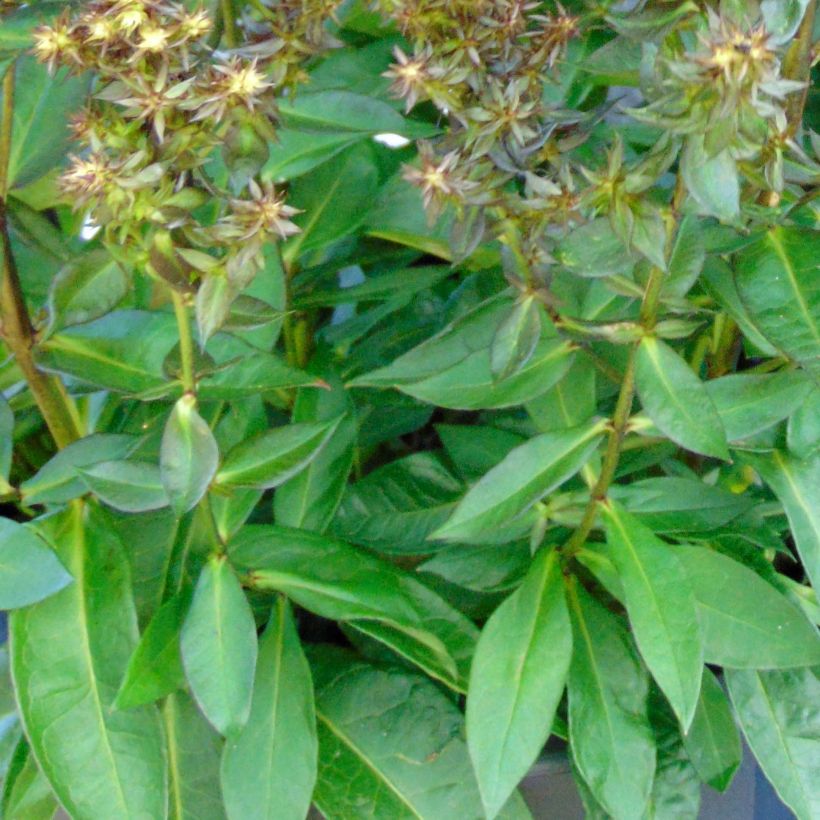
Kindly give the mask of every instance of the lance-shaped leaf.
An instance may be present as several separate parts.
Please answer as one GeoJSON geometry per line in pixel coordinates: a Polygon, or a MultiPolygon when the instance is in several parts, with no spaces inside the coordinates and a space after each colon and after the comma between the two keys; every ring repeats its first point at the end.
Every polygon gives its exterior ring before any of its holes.
{"type": "Polygon", "coordinates": [[[790,807],[799,820],[811,820],[820,814],[820,756],[817,751],[820,734],[820,681],[816,670],[803,668],[791,670],[727,670],[726,680],[732,702],[747,741],[764,772],[785,804],[790,807]]]}
{"type": "Polygon", "coordinates": [[[38,766],[34,756],[26,749],[25,759],[21,761],[21,769],[13,774],[13,781],[4,783],[3,808],[3,820],[52,820],[59,806],[47,779],[38,766]]]}
{"type": "Polygon", "coordinates": [[[495,817],[535,760],[546,742],[565,684],[572,653],[572,635],[563,588],[563,577],[558,554],[544,549],[536,558],[522,585],[497,608],[482,630],[472,665],[466,712],[468,746],[488,819],[495,817]]]}
{"type": "Polygon", "coordinates": [[[102,501],[112,507],[123,512],[136,513],[154,510],[168,506],[169,502],[168,496],[162,482],[159,468],[155,465],[144,462],[120,460],[122,461],[105,461],[87,468],[77,468],[77,472],[89,489],[102,501]]]}
{"type": "Polygon", "coordinates": [[[541,336],[541,320],[538,304],[533,296],[528,296],[516,302],[512,310],[499,326],[490,347],[490,366],[493,377],[500,380],[509,376],[521,369],[533,354],[541,336]]]}
{"type": "Polygon", "coordinates": [[[568,704],[570,749],[578,771],[598,802],[615,818],[641,818],[648,802],[654,776],[656,756],[655,745],[647,715],[648,680],[627,633],[616,618],[572,579],[569,589],[568,598],[573,631],[573,653],[568,682],[568,704]]]}
{"type": "Polygon", "coordinates": [[[348,622],[385,644],[458,691],[466,691],[466,679],[478,632],[469,620],[410,574],[346,543],[308,532],[283,527],[246,525],[229,546],[232,563],[247,572],[246,581],[257,589],[281,592],[303,607],[325,617],[348,622]]]}
{"type": "Polygon", "coordinates": [[[673,551],[683,565],[696,600],[706,662],[734,668],[770,669],[820,665],[820,636],[801,611],[774,587],[752,570],[722,554],[711,550],[689,547],[678,547],[673,551]]]}
{"type": "Polygon", "coordinates": [[[160,453],[160,466],[162,483],[173,508],[178,517],[195,506],[204,495],[217,469],[219,455],[217,444],[208,425],[197,412],[195,399],[187,394],[177,401],[167,421],[163,435],[160,453]]]}
{"type": "Polygon", "coordinates": [[[648,529],[614,502],[610,501],[601,506],[606,525],[607,553],[619,572],[624,591],[626,607],[638,647],[652,674],[668,699],[685,731],[691,722],[698,699],[704,659],[695,597],[686,570],[671,547],[659,539],[648,529]]]}
{"type": "Polygon", "coordinates": [[[182,691],[166,697],[162,709],[166,739],[169,751],[169,781],[170,803],[169,820],[221,820],[226,817],[219,782],[219,767],[223,744],[222,739],[209,724],[190,697],[182,691]]]}
{"type": "Polygon", "coordinates": [[[228,453],[215,478],[218,485],[268,489],[278,486],[299,472],[315,458],[338,426],[340,418],[327,422],[292,424],[270,430],[241,443],[228,453]]]}
{"type": "Polygon", "coordinates": [[[507,522],[526,510],[581,469],[590,457],[601,439],[604,431],[604,422],[592,421],[581,426],[536,436],[513,450],[470,489],[447,522],[432,534],[431,538],[451,540],[470,538],[507,522]]]}
{"type": "Polygon", "coordinates": [[[690,759],[695,767],[701,780],[721,792],[727,789],[742,760],[742,750],[739,734],[725,693],[712,672],[706,668],[703,678],[701,691],[694,717],[688,733],[684,735],[683,740],[690,759]]]}
{"type": "Polygon", "coordinates": [[[770,230],[740,253],[737,260],[735,277],[739,294],[750,315],[765,337],[780,351],[809,370],[816,378],[820,377],[820,276],[818,272],[817,261],[820,256],[820,239],[813,229],[801,227],[778,227],[770,230]]]}
{"type": "Polygon", "coordinates": [[[186,682],[180,652],[180,634],[191,600],[190,589],[185,589],[162,605],[150,622],[130,659],[126,672],[114,703],[115,708],[124,709],[153,702],[182,688],[186,682]]]}
{"type": "Polygon", "coordinates": [[[137,623],[131,593],[128,566],[123,550],[102,510],[76,505],[37,524],[45,539],[57,546],[61,558],[77,581],[44,601],[14,612],[10,620],[12,669],[21,717],[35,755],[57,796],[72,817],[91,820],[119,817],[164,817],[167,810],[166,760],[159,717],[153,706],[121,712],[111,706],[137,639],[137,623]]]}
{"type": "Polygon", "coordinates": [[[816,452],[803,460],[775,449],[769,456],[747,454],[743,456],[773,489],[782,503],[790,524],[793,539],[814,589],[820,589],[820,500],[817,495],[820,484],[820,452],[816,452]]]}
{"type": "Polygon", "coordinates": [[[317,762],[316,721],[311,673],[300,644],[288,602],[281,596],[276,602],[266,630],[261,640],[250,715],[247,724],[237,736],[227,741],[221,765],[221,783],[228,817],[235,820],[302,820],[307,815],[316,778],[317,762]]]}
{"type": "Polygon", "coordinates": [[[7,610],[29,605],[56,593],[71,583],[72,578],[55,553],[37,534],[35,530],[8,519],[0,518],[0,609],[7,610]]]}
{"type": "MultiPolygon", "coordinates": [[[[315,683],[319,746],[319,773],[313,801],[327,820],[374,817],[396,820],[450,820],[454,817],[485,817],[463,736],[463,718],[457,706],[430,681],[397,667],[373,667],[334,647],[317,647],[309,653],[315,683]]],[[[504,820],[524,820],[530,816],[519,795],[513,796],[499,816],[504,820]]]]}
{"type": "Polygon", "coordinates": [[[211,724],[224,736],[236,731],[246,723],[250,709],[254,673],[257,657],[256,627],[249,604],[233,570],[223,556],[213,556],[206,564],[199,577],[191,606],[183,625],[180,644],[184,669],[194,697],[211,724]]]}
{"type": "Polygon", "coordinates": [[[636,386],[642,405],[656,426],[673,441],[686,449],[705,455],[728,460],[729,456],[724,429],[719,415],[704,386],[685,361],[665,343],[653,337],[644,337],[638,347],[636,366],[636,386]]]}
{"type": "Polygon", "coordinates": [[[725,149],[712,157],[704,150],[704,135],[695,133],[687,138],[681,160],[681,171],[688,191],[696,201],[699,214],[717,217],[722,220],[732,222],[738,218],[740,211],[740,185],[736,163],[729,151],[725,149]]]}

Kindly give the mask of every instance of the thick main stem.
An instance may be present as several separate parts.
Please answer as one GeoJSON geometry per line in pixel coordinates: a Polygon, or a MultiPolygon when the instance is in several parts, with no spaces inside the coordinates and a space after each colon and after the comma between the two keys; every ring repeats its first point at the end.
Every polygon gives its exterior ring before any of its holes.
{"type": "MultiPolygon", "coordinates": [[[[638,343],[634,343],[630,350],[610,428],[607,445],[598,479],[592,490],[581,521],[563,548],[564,559],[572,558],[583,546],[594,526],[597,513],[598,506],[605,498],[616,472],[624,438],[626,434],[632,409],[635,391],[635,371],[638,343]]],[[[663,270],[653,266],[641,306],[640,315],[641,323],[645,331],[651,332],[656,324],[657,314],[663,280],[663,270]]]]}
{"type": "Polygon", "coordinates": [[[3,83],[3,108],[0,126],[0,246],[2,250],[2,284],[0,288],[0,317],[2,321],[2,336],[25,379],[44,420],[57,446],[61,449],[82,436],[82,424],[76,407],[59,379],[44,373],[37,368],[33,354],[36,335],[26,307],[9,237],[6,203],[13,120],[14,92],[14,65],[7,70],[3,83]]]}

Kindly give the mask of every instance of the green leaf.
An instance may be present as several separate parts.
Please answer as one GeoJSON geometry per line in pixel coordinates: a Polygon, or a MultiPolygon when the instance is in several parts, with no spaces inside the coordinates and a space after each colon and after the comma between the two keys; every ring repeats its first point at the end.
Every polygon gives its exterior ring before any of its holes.
{"type": "Polygon", "coordinates": [[[221,820],[226,817],[219,785],[219,767],[222,748],[222,740],[205,719],[187,694],[180,692],[166,697],[162,711],[168,748],[170,783],[170,820],[221,820]]]}
{"type": "MultiPolygon", "coordinates": [[[[363,820],[374,817],[401,820],[449,820],[454,817],[484,817],[482,805],[463,737],[463,718],[457,706],[430,681],[401,669],[373,667],[336,648],[322,647],[309,652],[315,682],[319,746],[319,773],[313,802],[327,820],[363,820]]],[[[505,820],[523,820],[530,815],[517,794],[499,816],[505,820]]]]}
{"type": "Polygon", "coordinates": [[[345,543],[305,531],[273,526],[246,526],[228,546],[232,562],[246,573],[247,583],[256,589],[281,592],[303,607],[323,617],[346,621],[380,641],[456,690],[466,692],[466,679],[478,632],[471,622],[414,577],[391,564],[345,543]]]}
{"type": "Polygon", "coordinates": [[[28,753],[22,767],[11,786],[4,801],[3,814],[4,820],[51,820],[58,809],[57,801],[47,779],[38,766],[32,754],[28,753]]]}
{"type": "Polygon", "coordinates": [[[494,542],[483,546],[456,544],[445,547],[432,558],[419,566],[417,571],[436,575],[455,585],[479,592],[495,592],[508,590],[518,585],[529,568],[531,561],[531,552],[529,543],[520,541],[515,543],[500,545],[494,542]]]}
{"type": "Polygon", "coordinates": [[[517,447],[470,489],[446,523],[432,534],[433,539],[458,540],[471,537],[504,524],[526,510],[577,472],[586,463],[602,438],[604,427],[602,422],[594,421],[568,430],[542,434],[517,447]]]}
{"type": "Polygon", "coordinates": [[[572,654],[572,634],[563,589],[563,576],[558,555],[555,551],[542,550],[520,587],[498,607],[483,628],[472,664],[466,711],[467,741],[487,817],[495,817],[534,762],[547,740],[565,684],[572,654]]]}
{"type": "Polygon", "coordinates": [[[130,659],[114,704],[115,709],[126,709],[153,702],[182,688],[186,681],[180,653],[180,632],[191,602],[191,592],[186,589],[164,603],[149,623],[130,659]]]}
{"type": "Polygon", "coordinates": [[[635,258],[613,230],[608,217],[599,217],[586,224],[576,228],[558,243],[557,252],[558,261],[577,275],[585,277],[600,277],[629,272],[635,266],[635,258]]]}
{"type": "Polygon", "coordinates": [[[515,374],[527,363],[534,353],[541,336],[541,317],[538,304],[533,296],[528,296],[516,302],[511,312],[499,325],[490,347],[490,370],[495,379],[500,380],[515,374]]]}
{"type": "Polygon", "coordinates": [[[143,462],[119,460],[121,461],[105,461],[87,468],[76,467],[78,473],[90,491],[106,504],[123,512],[136,513],[154,510],[168,506],[169,500],[162,482],[159,469],[156,465],[143,462]]]}
{"type": "Polygon", "coordinates": [[[280,597],[275,604],[266,630],[261,640],[250,716],[244,729],[226,744],[221,767],[221,784],[228,816],[234,820],[302,820],[307,815],[316,778],[317,762],[316,718],[310,669],[303,653],[292,614],[286,600],[280,597]]]}
{"type": "Polygon", "coordinates": [[[130,285],[130,277],[123,267],[104,249],[96,249],[74,258],[63,267],[52,281],[49,293],[49,316],[48,335],[68,326],[84,323],[99,318],[113,309],[125,297],[130,285]]]}
{"type": "Polygon", "coordinates": [[[820,791],[816,788],[820,778],[820,756],[817,751],[820,734],[820,711],[816,708],[820,698],[820,682],[816,670],[806,669],[765,671],[747,670],[727,670],[726,680],[733,705],[747,741],[761,767],[783,801],[795,814],[799,820],[810,820],[820,814],[820,791]]]}
{"type": "Polygon", "coordinates": [[[296,217],[295,221],[301,229],[300,233],[290,239],[283,247],[283,258],[288,263],[293,262],[308,251],[320,248],[356,231],[365,219],[368,209],[378,190],[378,174],[369,146],[354,146],[335,162],[322,165],[294,181],[290,188],[288,200],[290,204],[304,211],[303,215],[296,217]]]}
{"type": "Polygon", "coordinates": [[[598,802],[615,818],[640,818],[648,802],[655,770],[656,754],[654,741],[646,712],[648,681],[627,634],[617,619],[583,589],[574,579],[568,593],[573,632],[573,653],[568,682],[568,703],[570,748],[573,759],[582,777],[598,802]]]}
{"type": "Polygon", "coordinates": [[[269,146],[270,151],[268,160],[260,173],[260,177],[265,181],[283,182],[299,177],[331,159],[360,139],[369,135],[352,132],[332,133],[313,132],[286,128],[277,129],[277,141],[269,146]]]}
{"type": "Polygon", "coordinates": [[[820,253],[820,241],[815,230],[798,227],[778,227],[770,230],[738,254],[735,269],[735,278],[739,294],[750,315],[764,336],[782,353],[803,366],[813,374],[815,381],[820,377],[820,278],[817,272],[817,260],[820,253]]]}
{"type": "Polygon", "coordinates": [[[477,479],[494,467],[517,446],[526,440],[519,434],[499,428],[475,424],[463,425],[437,424],[435,430],[447,453],[461,475],[468,480],[477,479]]]}
{"type": "Polygon", "coordinates": [[[428,452],[418,452],[378,468],[362,479],[347,487],[331,527],[331,532],[352,542],[370,547],[380,552],[394,554],[424,554],[433,550],[426,538],[448,518],[465,486],[446,468],[437,454],[428,452]]]}
{"type": "Polygon", "coordinates": [[[773,37],[775,43],[780,44],[788,42],[795,34],[797,30],[809,4],[809,0],[763,0],[760,5],[763,19],[767,30],[773,37]]]}
{"type": "Polygon", "coordinates": [[[677,231],[670,256],[668,274],[663,283],[663,294],[680,298],[686,295],[698,279],[703,268],[706,256],[702,221],[691,215],[685,215],[681,220],[680,225],[677,231]]]}
{"type": "Polygon", "coordinates": [[[237,731],[244,725],[249,715],[257,655],[256,627],[250,607],[234,571],[223,556],[212,556],[204,567],[197,582],[192,603],[182,628],[180,646],[185,673],[196,701],[212,725],[224,736],[237,731]]]}
{"type": "Polygon", "coordinates": [[[774,587],[752,570],[722,554],[711,550],[691,547],[678,547],[673,551],[684,567],[696,600],[706,662],[733,668],[771,669],[820,664],[820,637],[801,611],[774,587]]]}
{"type": "Polygon", "coordinates": [[[283,483],[274,495],[274,517],[279,524],[323,533],[329,525],[341,501],[353,463],[358,426],[352,401],[338,377],[328,374],[331,390],[304,389],[299,391],[294,406],[292,420],[297,423],[318,422],[329,422],[344,414],[327,438],[324,444],[303,470],[283,483]]]}
{"type": "Polygon", "coordinates": [[[162,483],[175,513],[180,516],[195,506],[206,492],[217,469],[219,457],[218,446],[208,425],[197,412],[195,398],[185,395],[177,401],[167,421],[163,434],[160,455],[160,467],[162,483]]]}
{"type": "Polygon", "coordinates": [[[703,782],[722,792],[728,788],[742,760],[742,750],[738,730],[733,718],[726,695],[712,672],[706,668],[704,673],[700,695],[692,724],[688,733],[684,735],[683,741],[690,758],[703,782]]]}
{"type": "Polygon", "coordinates": [[[815,590],[820,589],[820,503],[818,496],[820,485],[820,451],[801,460],[776,449],[769,456],[745,454],[743,459],[750,463],[777,495],[783,506],[789,521],[792,536],[806,572],[815,590]]]}
{"type": "Polygon", "coordinates": [[[799,456],[809,456],[820,448],[820,413],[817,412],[817,408],[820,404],[820,386],[813,389],[799,407],[793,412],[788,421],[787,436],[789,450],[799,456]]]}
{"type": "Polygon", "coordinates": [[[329,422],[292,424],[270,430],[245,441],[229,451],[216,475],[216,483],[220,485],[268,489],[278,486],[301,471],[320,453],[323,446],[333,434],[341,419],[337,418],[329,422]]]}
{"type": "Polygon", "coordinates": [[[37,534],[35,530],[5,518],[0,518],[0,609],[7,610],[26,606],[53,595],[71,583],[73,579],[56,555],[37,534]]]}
{"type": "Polygon", "coordinates": [[[94,820],[118,817],[164,817],[167,809],[166,762],[158,713],[150,706],[119,713],[111,705],[138,637],[125,554],[102,510],[74,505],[67,510],[37,523],[41,534],[58,548],[60,557],[77,580],[52,597],[15,612],[10,619],[13,676],[22,720],[36,758],[63,806],[73,818],[94,820]]]}
{"type": "Polygon", "coordinates": [[[652,532],[611,500],[601,508],[605,520],[608,554],[618,570],[624,589],[626,607],[638,647],[653,676],[668,699],[684,730],[690,725],[697,703],[704,659],[695,598],[688,580],[686,569],[671,547],[656,537],[652,532]]]}
{"type": "Polygon", "coordinates": [[[65,158],[70,142],[68,124],[69,116],[81,108],[89,89],[88,75],[73,75],[63,69],[53,75],[31,55],[17,60],[16,67],[11,150],[9,154],[8,171],[9,187],[21,187],[34,181],[59,164],[65,158]]]}
{"type": "Polygon", "coordinates": [[[28,505],[65,503],[86,493],[88,489],[80,477],[79,468],[89,468],[98,463],[126,458],[139,446],[139,438],[130,435],[102,433],[90,436],[71,443],[52,458],[32,477],[21,484],[20,488],[23,501],[28,505]]]}
{"type": "Polygon", "coordinates": [[[4,397],[0,396],[0,488],[4,482],[8,482],[12,460],[14,444],[14,415],[8,403],[4,397]]]}
{"type": "Polygon", "coordinates": [[[813,384],[802,373],[795,371],[785,371],[781,373],[759,375],[742,373],[734,374],[706,382],[706,390],[717,410],[725,429],[728,441],[736,441],[748,438],[772,426],[787,417],[799,407],[811,390],[813,384]]]}
{"type": "Polygon", "coordinates": [[[681,159],[681,172],[688,192],[694,199],[701,215],[714,216],[725,222],[734,222],[740,217],[740,182],[736,163],[729,150],[725,149],[714,156],[709,156],[704,148],[704,137],[700,134],[692,134],[687,137],[681,159]]]}
{"type": "Polygon", "coordinates": [[[729,454],[722,422],[704,386],[684,360],[671,348],[663,342],[651,337],[644,337],[638,347],[636,365],[636,386],[642,405],[656,426],[674,442],[691,451],[729,461],[729,454]]]}

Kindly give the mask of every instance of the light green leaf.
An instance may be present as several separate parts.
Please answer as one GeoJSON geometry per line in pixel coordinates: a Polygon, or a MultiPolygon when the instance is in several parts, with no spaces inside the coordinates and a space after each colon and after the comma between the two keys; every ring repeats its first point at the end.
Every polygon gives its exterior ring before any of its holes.
{"type": "Polygon", "coordinates": [[[820,270],[817,265],[820,254],[820,240],[815,230],[799,227],[778,227],[770,230],[738,254],[735,269],[735,279],[739,294],[750,315],[762,333],[778,350],[807,369],[817,382],[820,377],[820,270]]]}
{"type": "Polygon", "coordinates": [[[28,752],[21,770],[16,776],[4,798],[3,815],[4,820],[51,820],[58,808],[57,801],[47,779],[38,766],[32,754],[28,752]]]}
{"type": "Polygon", "coordinates": [[[229,546],[231,561],[246,573],[246,582],[255,589],[281,592],[303,607],[324,617],[348,622],[390,647],[454,689],[466,692],[466,679],[478,632],[469,620],[410,574],[348,544],[305,531],[273,526],[245,526],[229,546]]]}
{"type": "Polygon", "coordinates": [[[636,365],[636,387],[644,409],[658,428],[674,442],[691,451],[729,461],[729,454],[722,422],[704,386],[684,360],[667,344],[652,337],[644,337],[638,347],[636,365]]]}
{"type": "MultiPolygon", "coordinates": [[[[457,706],[430,681],[401,669],[372,667],[337,649],[322,646],[309,653],[316,687],[319,748],[319,774],[313,801],[326,820],[365,820],[376,817],[394,820],[450,820],[454,817],[484,817],[481,801],[463,737],[463,718],[457,706]]],[[[501,813],[502,820],[523,820],[530,816],[519,796],[514,796],[501,813]]]]}
{"type": "Polygon", "coordinates": [[[820,637],[801,611],[774,587],[761,578],[757,573],[725,555],[711,550],[691,547],[677,547],[673,552],[684,567],[696,600],[706,662],[733,668],[771,669],[820,664],[820,637]]]}
{"type": "Polygon", "coordinates": [[[538,304],[533,296],[528,296],[516,302],[511,312],[499,325],[490,347],[490,370],[495,379],[500,380],[508,377],[519,371],[529,360],[535,351],[541,335],[541,318],[538,304]]]}
{"type": "Polygon", "coordinates": [[[199,576],[191,606],[182,628],[180,645],[184,669],[194,697],[203,713],[223,737],[239,730],[246,722],[250,711],[254,672],[257,659],[256,627],[250,607],[236,575],[224,556],[212,556],[199,576]]]}
{"type": "Polygon", "coordinates": [[[705,383],[707,393],[715,406],[722,421],[729,441],[742,440],[770,427],[787,417],[799,407],[811,390],[812,382],[802,373],[795,371],[785,371],[781,373],[760,375],[740,373],[725,376],[705,383]]]}
{"type": "Polygon", "coordinates": [[[219,785],[219,766],[222,749],[222,740],[205,719],[187,694],[180,692],[166,697],[162,710],[168,749],[170,784],[170,820],[221,820],[226,817],[219,785]]]}
{"type": "Polygon", "coordinates": [[[104,249],[95,249],[73,259],[63,267],[52,281],[49,293],[49,310],[50,318],[47,334],[51,334],[67,326],[85,323],[104,315],[114,308],[126,294],[130,285],[130,277],[123,267],[104,249]]]}
{"type": "Polygon", "coordinates": [[[9,519],[0,518],[0,609],[8,610],[29,605],[55,594],[72,582],[72,577],[49,546],[37,535],[35,529],[23,526],[9,519]]]}
{"type": "Polygon", "coordinates": [[[814,589],[820,589],[820,452],[815,453],[802,460],[776,449],[769,456],[745,454],[743,459],[748,461],[774,491],[782,503],[789,521],[795,545],[814,589]]]}
{"type": "Polygon", "coordinates": [[[686,570],[671,546],[658,539],[653,533],[614,502],[601,505],[606,527],[607,553],[618,570],[624,589],[626,607],[638,647],[653,676],[668,699],[684,730],[690,725],[698,699],[704,658],[695,599],[686,570]]]}
{"type": "Polygon", "coordinates": [[[110,460],[126,459],[139,445],[139,439],[135,436],[120,434],[107,434],[103,433],[86,437],[71,443],[52,458],[32,477],[23,482],[20,487],[22,498],[26,504],[49,504],[64,503],[80,496],[87,492],[87,488],[80,475],[78,468],[89,468],[96,464],[110,460]]]}
{"type": "Polygon", "coordinates": [[[195,398],[185,395],[177,401],[167,421],[163,434],[160,452],[160,467],[162,483],[175,513],[180,516],[195,506],[206,492],[217,469],[219,456],[218,446],[208,425],[197,412],[195,398]]]}
{"type": "Polygon", "coordinates": [[[77,472],[90,491],[106,504],[123,512],[136,513],[154,510],[168,506],[169,500],[162,482],[158,466],[144,462],[120,460],[122,461],[105,461],[87,468],[77,467],[77,472]]]}
{"type": "Polygon", "coordinates": [[[635,258],[613,230],[608,218],[600,217],[584,225],[577,227],[557,244],[557,260],[579,276],[588,277],[599,277],[628,272],[635,266],[635,258]]]}
{"type": "Polygon", "coordinates": [[[536,558],[522,585],[497,608],[482,630],[472,665],[466,712],[467,742],[488,819],[495,817],[534,762],[547,740],[565,684],[572,654],[572,635],[563,589],[563,577],[558,554],[544,549],[536,558]]]}
{"type": "Polygon", "coordinates": [[[438,539],[457,540],[471,537],[504,524],[526,510],[581,469],[597,446],[603,435],[604,427],[603,422],[594,421],[568,430],[542,434],[531,439],[513,450],[469,490],[448,521],[430,536],[438,539]]]}
{"type": "Polygon", "coordinates": [[[820,734],[820,682],[816,670],[804,669],[763,671],[749,670],[727,670],[726,680],[733,705],[746,739],[761,767],[781,798],[800,820],[811,820],[820,814],[820,792],[817,787],[820,777],[820,755],[818,749],[820,734]]]}
{"type": "Polygon", "coordinates": [[[113,708],[126,709],[153,702],[182,688],[186,681],[180,653],[180,632],[191,602],[190,592],[187,588],[163,604],[149,623],[130,659],[113,708]]]}
{"type": "Polygon", "coordinates": [[[704,673],[700,695],[692,724],[689,731],[682,739],[691,760],[703,782],[722,792],[728,788],[742,760],[742,751],[740,739],[725,693],[712,672],[706,668],[704,673]]]}
{"type": "Polygon", "coordinates": [[[277,141],[270,145],[270,151],[268,160],[260,173],[261,179],[278,183],[293,179],[328,161],[353,144],[369,135],[348,132],[336,133],[326,133],[305,131],[288,128],[277,129],[277,141]]]}
{"type": "Polygon", "coordinates": [[[337,418],[329,422],[301,423],[292,424],[270,430],[243,442],[228,452],[216,476],[217,485],[268,489],[278,486],[301,471],[320,453],[323,446],[333,434],[341,420],[337,418]]]}
{"type": "Polygon", "coordinates": [[[687,137],[681,159],[681,170],[687,190],[697,204],[699,214],[707,216],[714,216],[726,222],[732,222],[738,219],[740,212],[740,186],[737,165],[727,148],[714,156],[709,156],[704,149],[704,137],[700,134],[692,134],[687,137]]]}
{"type": "Polygon", "coordinates": [[[816,386],[789,418],[787,430],[787,438],[789,450],[796,455],[802,457],[811,455],[820,448],[820,413],[818,409],[820,405],[820,386],[816,386]]]}
{"type": "Polygon", "coordinates": [[[616,820],[638,820],[642,818],[650,796],[656,761],[655,745],[647,715],[648,681],[627,634],[615,617],[572,580],[569,592],[569,605],[573,631],[573,653],[568,682],[568,702],[570,749],[578,771],[596,799],[616,820]]]}
{"type": "Polygon", "coordinates": [[[268,626],[261,640],[250,716],[244,729],[226,744],[221,767],[221,782],[228,817],[235,820],[302,820],[307,815],[316,778],[317,762],[316,720],[311,673],[301,647],[289,604],[281,596],[275,603],[268,626]]]}
{"type": "Polygon", "coordinates": [[[53,597],[15,612],[10,619],[13,676],[22,720],[36,757],[64,808],[77,820],[108,820],[112,817],[164,817],[167,810],[166,763],[159,717],[153,706],[122,712],[112,709],[113,700],[137,640],[137,628],[126,561],[121,545],[111,533],[109,523],[101,511],[76,504],[62,513],[40,521],[38,528],[44,537],[57,546],[61,558],[77,580],[53,597]]]}

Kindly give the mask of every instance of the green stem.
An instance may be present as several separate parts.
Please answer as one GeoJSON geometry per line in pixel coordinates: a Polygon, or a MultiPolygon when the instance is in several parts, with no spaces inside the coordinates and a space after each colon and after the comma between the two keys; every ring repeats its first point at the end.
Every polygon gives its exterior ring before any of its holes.
{"type": "Polygon", "coordinates": [[[6,204],[9,184],[9,161],[12,138],[15,74],[13,64],[8,69],[3,81],[3,107],[0,128],[0,251],[2,255],[2,285],[0,289],[0,316],[2,323],[2,336],[22,373],[46,424],[58,448],[62,448],[82,436],[82,422],[76,406],[59,379],[44,373],[37,368],[33,353],[36,336],[25,302],[9,236],[6,204]]]}
{"type": "Polygon", "coordinates": [[[183,295],[172,288],[171,295],[179,333],[181,365],[181,376],[184,392],[196,395],[196,384],[194,364],[194,351],[192,333],[189,312],[183,295]]]}
{"type": "Polygon", "coordinates": [[[236,48],[239,43],[238,33],[236,24],[235,11],[233,4],[233,0],[221,0],[221,14],[223,25],[224,36],[226,44],[229,48],[236,48]]]}
{"type": "MultiPolygon", "coordinates": [[[[633,405],[635,389],[635,371],[638,343],[634,343],[630,350],[610,428],[607,445],[598,479],[592,490],[581,521],[563,548],[564,560],[569,560],[582,548],[595,524],[599,503],[605,499],[616,472],[633,405]]],[[[663,280],[663,270],[653,266],[646,289],[640,312],[641,324],[649,332],[655,327],[663,280]]]]}
{"type": "Polygon", "coordinates": [[[802,92],[789,95],[786,102],[787,132],[791,137],[797,132],[801,124],[808,94],[811,66],[811,55],[814,24],[816,13],[816,0],[810,0],[797,33],[784,59],[782,74],[784,78],[806,83],[805,87],[802,92]]]}

